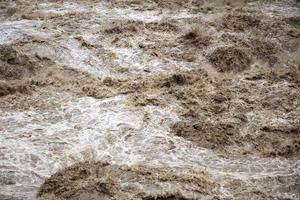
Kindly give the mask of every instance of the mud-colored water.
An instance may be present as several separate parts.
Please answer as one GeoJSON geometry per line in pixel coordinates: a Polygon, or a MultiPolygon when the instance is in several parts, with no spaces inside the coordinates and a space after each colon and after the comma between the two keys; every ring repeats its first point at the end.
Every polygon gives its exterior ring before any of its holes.
{"type": "MultiPolygon", "coordinates": [[[[142,180],[138,192],[158,194],[157,198],[174,199],[229,198],[244,199],[249,197],[260,199],[274,199],[279,198],[298,199],[300,195],[298,180],[300,175],[299,138],[300,102],[299,75],[294,57],[299,47],[299,26],[283,23],[283,17],[299,17],[299,5],[292,1],[276,3],[256,2],[238,4],[239,8],[234,5],[212,7],[210,3],[181,3],[174,0],[168,6],[150,1],[134,3],[127,1],[100,2],[86,1],[21,1],[17,4],[13,1],[1,2],[0,43],[16,50],[16,57],[25,56],[35,68],[32,74],[12,80],[3,78],[0,83],[1,104],[0,123],[0,199],[18,198],[33,199],[44,181],[56,172],[81,161],[98,161],[110,163],[109,171],[117,170],[113,177],[120,184],[132,184],[138,184],[130,179],[142,180]],[[276,45],[264,50],[251,45],[254,37],[261,37],[267,35],[276,45]],[[130,171],[140,165],[149,171],[158,169],[157,175],[145,178],[145,172],[139,171],[134,175],[122,176],[124,167],[130,171]],[[223,124],[234,124],[228,129],[222,129],[229,144],[225,144],[217,138],[223,124]],[[171,171],[171,178],[161,178],[157,189],[150,180],[163,176],[164,170],[171,171]],[[185,181],[173,177],[189,175],[192,184],[186,185],[185,181]],[[272,20],[279,23],[272,24],[272,31],[263,27],[272,20]],[[234,19],[239,26],[226,26],[226,22],[234,19]],[[251,12],[262,14],[263,18],[248,17],[251,12]],[[170,192],[169,196],[161,197],[161,189],[170,192]],[[17,89],[13,86],[26,83],[26,88],[17,89]],[[204,180],[201,187],[192,181],[204,180]],[[209,43],[203,40],[207,34],[211,37],[209,43]],[[63,67],[76,70],[70,72],[62,71],[63,67]],[[238,136],[231,133],[229,129],[238,130],[238,136]],[[202,195],[191,197],[191,191],[202,195]],[[228,19],[228,12],[237,14],[228,19]],[[178,192],[171,191],[175,184],[178,192]],[[246,9],[246,15],[239,9],[246,9]],[[212,61],[210,57],[218,52],[212,61]]],[[[54,193],[59,198],[80,199],[80,192],[71,198],[51,187],[41,191],[40,195],[54,193]]],[[[25,64],[13,58],[0,61],[12,69],[19,69],[25,64]]],[[[79,165],[73,169],[61,172],[71,177],[90,164],[79,165]]],[[[134,198],[125,193],[116,193],[112,198],[134,198]]],[[[84,176],[70,183],[76,185],[88,178],[84,176]]],[[[102,164],[95,163],[91,168],[102,169],[102,164]]],[[[148,195],[135,197],[139,199],[156,198],[148,195]]],[[[80,186],[84,193],[94,187],[96,181],[86,190],[80,186]]],[[[49,181],[62,181],[55,175],[49,181]]],[[[114,185],[112,191],[118,190],[119,186],[114,185]]],[[[109,195],[103,196],[98,197],[110,199],[109,195]]],[[[48,188],[47,183],[40,188],[48,188]]]]}

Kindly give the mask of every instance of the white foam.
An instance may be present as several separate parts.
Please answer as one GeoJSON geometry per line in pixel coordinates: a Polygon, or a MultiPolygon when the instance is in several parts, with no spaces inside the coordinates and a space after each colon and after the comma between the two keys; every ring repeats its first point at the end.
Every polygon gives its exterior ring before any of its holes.
{"type": "Polygon", "coordinates": [[[99,100],[89,97],[75,98],[66,93],[55,93],[46,94],[52,97],[51,101],[61,104],[58,108],[46,110],[38,110],[32,109],[28,111],[18,112],[13,111],[0,113],[1,130],[0,139],[0,175],[9,176],[17,183],[12,185],[3,185],[1,193],[19,196],[32,196],[44,179],[58,170],[75,162],[88,159],[105,160],[113,163],[130,165],[137,164],[160,166],[190,167],[210,170],[215,176],[230,175],[243,179],[268,176],[299,174],[299,160],[275,159],[226,159],[206,149],[196,147],[183,139],[170,134],[168,126],[178,120],[176,113],[178,107],[174,105],[166,108],[151,106],[143,108],[133,108],[126,106],[126,96],[118,96],[103,100],[99,100]],[[145,114],[150,119],[145,120],[145,114]]]}
{"type": "Polygon", "coordinates": [[[10,43],[28,34],[29,35],[33,35],[42,37],[49,36],[49,33],[38,31],[37,32],[36,27],[40,25],[43,22],[36,20],[22,20],[18,21],[8,21],[0,22],[0,44],[5,44],[10,43]]]}

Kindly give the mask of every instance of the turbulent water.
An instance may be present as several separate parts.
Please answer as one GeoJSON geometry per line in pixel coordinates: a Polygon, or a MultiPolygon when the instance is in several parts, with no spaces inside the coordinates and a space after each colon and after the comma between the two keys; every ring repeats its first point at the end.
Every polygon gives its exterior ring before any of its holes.
{"type": "MultiPolygon", "coordinates": [[[[129,95],[121,92],[106,98],[96,98],[91,95],[78,95],[61,87],[50,85],[37,88],[29,94],[14,94],[2,97],[6,103],[1,106],[0,121],[0,199],[19,198],[33,198],[44,181],[57,171],[80,161],[93,160],[106,161],[119,165],[140,165],[160,167],[178,167],[205,170],[216,179],[225,181],[228,177],[243,181],[254,180],[254,187],[269,187],[274,184],[272,195],[296,199],[300,198],[300,190],[297,185],[290,186],[286,183],[262,181],[257,181],[274,177],[298,177],[300,173],[300,163],[299,156],[285,157],[264,157],[259,155],[239,156],[225,156],[214,150],[202,147],[174,134],[170,127],[181,119],[180,112],[185,108],[177,102],[171,100],[166,106],[158,105],[132,106],[127,100],[129,95]]],[[[0,25],[0,45],[20,45],[21,50],[27,55],[45,58],[59,66],[65,66],[99,77],[124,78],[132,76],[148,76],[167,73],[178,70],[194,70],[205,59],[203,55],[199,55],[195,62],[169,57],[162,57],[160,51],[156,57],[152,57],[140,48],[140,44],[147,45],[156,44],[174,37],[174,33],[166,31],[136,35],[125,40],[120,35],[115,42],[104,34],[99,34],[104,27],[108,27],[115,21],[138,21],[144,23],[153,23],[165,20],[213,20],[223,13],[212,13],[192,12],[186,8],[173,11],[161,9],[138,9],[137,5],[117,6],[102,2],[51,1],[35,2],[23,2],[21,7],[18,2],[12,1],[7,3],[9,7],[18,9],[12,16],[2,15],[0,25]]],[[[278,15],[287,16],[299,16],[300,8],[289,4],[267,3],[258,8],[271,15],[275,9],[278,15]]],[[[230,192],[221,187],[219,194],[224,197],[233,197],[230,192]]],[[[248,112],[246,116],[255,123],[257,113],[248,112]]],[[[272,123],[285,124],[285,119],[281,119],[276,116],[272,123]]],[[[295,111],[294,119],[299,119],[299,104],[295,111]]],[[[181,51],[180,47],[175,46],[172,50],[171,54],[181,51]]],[[[261,6],[251,2],[253,8],[261,6]]],[[[180,27],[184,30],[188,29],[181,23],[180,27]]],[[[2,7],[2,13],[8,12],[2,7]]],[[[247,126],[243,131],[248,131],[247,126]]]]}

